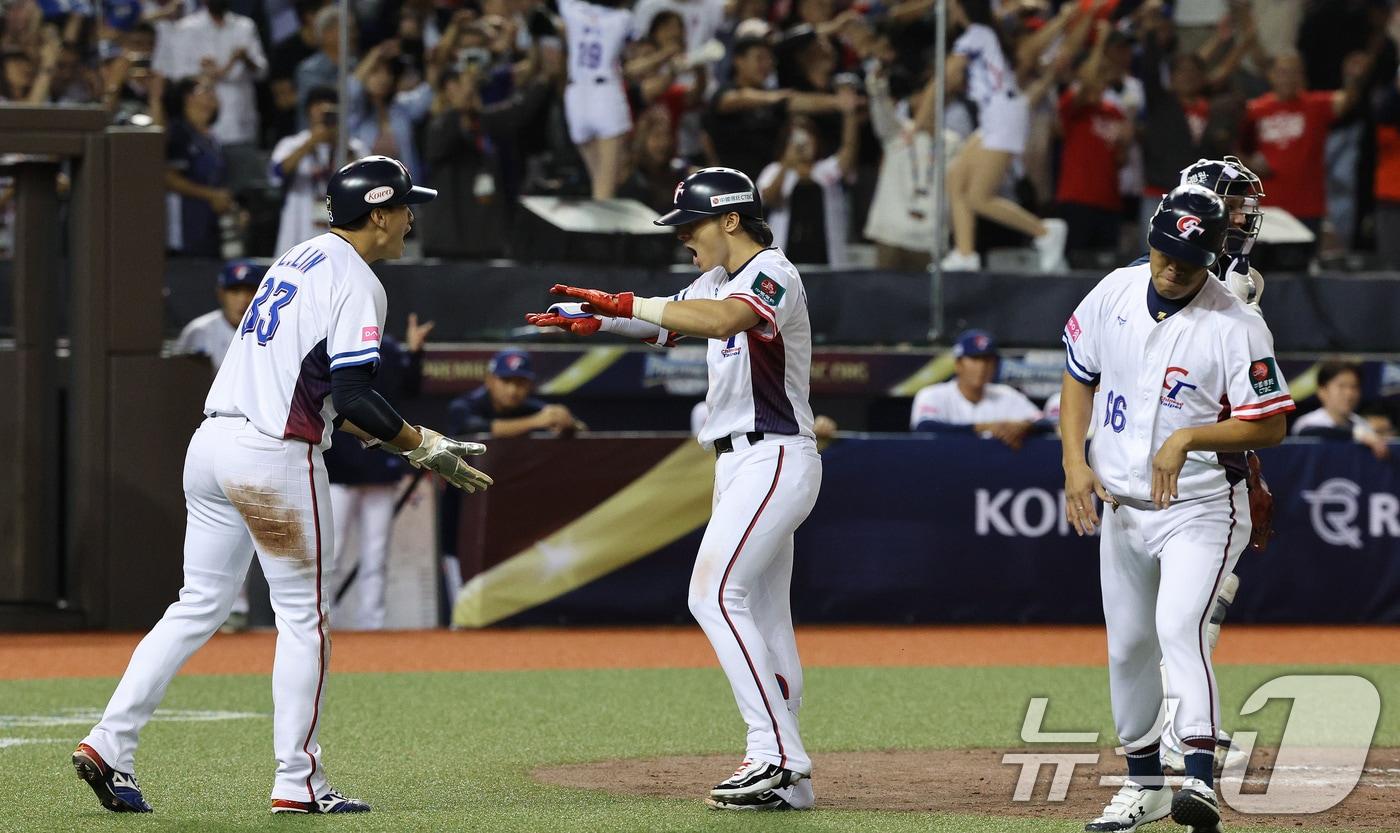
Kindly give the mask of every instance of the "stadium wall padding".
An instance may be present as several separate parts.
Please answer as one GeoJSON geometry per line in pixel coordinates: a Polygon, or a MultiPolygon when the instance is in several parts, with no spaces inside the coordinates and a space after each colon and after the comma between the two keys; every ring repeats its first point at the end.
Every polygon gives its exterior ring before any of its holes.
{"type": "MultiPolygon", "coordinates": [[[[977,438],[871,436],[839,439],[823,451],[823,486],[816,508],[797,534],[792,601],[799,622],[942,623],[1101,623],[1097,539],[1078,537],[1062,518],[1060,444],[1053,438],[1031,439],[1020,452],[977,438]]],[[[618,459],[617,468],[637,472],[690,453],[689,465],[704,466],[692,439],[673,437],[499,441],[483,465],[505,489],[480,507],[463,556],[476,589],[471,593],[474,619],[459,624],[640,624],[686,622],[688,577],[704,520],[682,513],[635,511],[601,529],[589,514],[618,492],[613,471],[593,476],[600,456],[618,459]],[[640,557],[617,557],[643,534],[656,538],[659,526],[671,542],[640,557]],[[591,506],[555,504],[563,472],[571,490],[594,496],[591,506]],[[527,552],[536,565],[523,572],[510,561],[527,552]],[[533,524],[547,535],[520,537],[533,524]],[[586,539],[570,532],[591,529],[586,539]]],[[[1265,475],[1277,500],[1275,535],[1265,551],[1246,550],[1238,565],[1242,588],[1229,614],[1232,621],[1283,623],[1400,623],[1400,459],[1377,461],[1366,447],[1301,440],[1261,452],[1265,475]]],[[[689,480],[668,480],[669,487],[695,493],[667,496],[671,502],[707,499],[712,482],[692,466],[689,480]]]]}

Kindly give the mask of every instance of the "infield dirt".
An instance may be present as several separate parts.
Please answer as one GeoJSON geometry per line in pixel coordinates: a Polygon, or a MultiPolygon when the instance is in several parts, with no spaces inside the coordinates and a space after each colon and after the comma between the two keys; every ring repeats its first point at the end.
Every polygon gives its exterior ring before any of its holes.
{"type": "MultiPolygon", "coordinates": [[[[1032,750],[914,750],[828,753],[814,756],[814,783],[819,809],[954,813],[1063,819],[1081,824],[1097,816],[1117,787],[1100,785],[1101,776],[1120,776],[1123,771],[1110,750],[1100,750],[1099,766],[1077,766],[1063,801],[1047,801],[1053,769],[1044,766],[1028,801],[1013,801],[1021,767],[1003,762],[1003,754],[1032,750]]],[[[711,786],[726,777],[735,763],[734,756],[690,756],[606,761],[535,769],[534,777],[545,784],[629,795],[702,800],[711,786]]],[[[1227,829],[1264,827],[1372,831],[1394,831],[1400,814],[1400,749],[1372,749],[1359,785],[1342,802],[1322,815],[1247,815],[1226,809],[1223,820],[1227,829]]],[[[1242,792],[1262,792],[1273,773],[1274,750],[1255,750],[1242,792]]],[[[1062,751],[1087,752],[1083,747],[1062,751]]]]}

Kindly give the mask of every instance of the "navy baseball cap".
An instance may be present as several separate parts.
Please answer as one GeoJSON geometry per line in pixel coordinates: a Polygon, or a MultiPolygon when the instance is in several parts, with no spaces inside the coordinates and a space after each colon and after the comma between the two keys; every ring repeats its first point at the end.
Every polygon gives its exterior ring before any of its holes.
{"type": "Polygon", "coordinates": [[[218,275],[217,286],[222,289],[244,286],[256,288],[261,282],[267,271],[267,267],[258,265],[248,260],[239,259],[226,262],[218,275]]]}
{"type": "Polygon", "coordinates": [[[489,369],[490,374],[500,378],[521,378],[534,381],[535,376],[528,353],[520,350],[504,350],[493,356],[490,362],[489,369]]]}
{"type": "Polygon", "coordinates": [[[959,335],[954,344],[953,353],[956,358],[967,357],[998,356],[998,346],[992,335],[985,330],[973,329],[964,332],[959,335]]]}

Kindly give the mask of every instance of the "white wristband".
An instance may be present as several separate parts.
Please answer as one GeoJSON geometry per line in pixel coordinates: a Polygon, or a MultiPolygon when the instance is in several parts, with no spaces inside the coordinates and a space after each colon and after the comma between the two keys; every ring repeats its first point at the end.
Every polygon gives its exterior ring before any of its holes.
{"type": "Polygon", "coordinates": [[[662,314],[670,299],[663,297],[651,297],[647,298],[633,298],[633,318],[662,326],[662,314]]]}

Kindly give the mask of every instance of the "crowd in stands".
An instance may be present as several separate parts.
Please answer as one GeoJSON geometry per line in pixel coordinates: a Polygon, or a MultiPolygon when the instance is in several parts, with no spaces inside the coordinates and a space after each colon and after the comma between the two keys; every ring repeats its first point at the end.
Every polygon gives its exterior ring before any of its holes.
{"type": "Polygon", "coordinates": [[[687,170],[715,164],[738,168],[756,179],[779,244],[799,263],[851,265],[853,244],[871,245],[879,267],[914,270],[927,266],[939,234],[949,269],[976,269],[989,246],[1029,245],[1041,270],[1104,264],[1141,249],[1142,221],[1193,160],[1236,153],[1263,179],[1266,206],[1282,207],[1317,235],[1321,252],[1376,251],[1382,264],[1400,257],[1400,97],[1396,77],[1400,8],[1386,0],[951,0],[943,124],[934,103],[934,0],[353,0],[350,9],[348,100],[337,93],[341,5],[323,0],[7,0],[0,25],[0,101],[101,104],[117,123],[164,126],[167,136],[168,242],[175,254],[267,256],[327,226],[321,199],[342,131],[352,156],[379,152],[402,160],[415,180],[440,190],[441,198],[420,212],[421,251],[431,257],[511,256],[508,229],[521,195],[633,198],[662,211],[687,170]],[[937,136],[947,157],[945,223],[936,231],[933,174],[937,136]]]}

